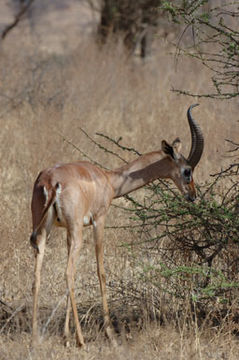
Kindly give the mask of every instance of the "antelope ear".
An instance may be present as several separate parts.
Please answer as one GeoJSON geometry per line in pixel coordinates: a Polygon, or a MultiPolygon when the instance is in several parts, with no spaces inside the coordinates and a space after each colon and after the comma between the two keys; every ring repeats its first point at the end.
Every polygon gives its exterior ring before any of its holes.
{"type": "Polygon", "coordinates": [[[168,155],[175,160],[176,159],[175,157],[174,148],[168,143],[164,140],[163,140],[161,144],[162,151],[167,155],[168,155]]]}
{"type": "Polygon", "coordinates": [[[179,154],[181,150],[182,144],[179,138],[178,137],[173,141],[172,146],[173,148],[175,153],[179,155],[179,154]]]}

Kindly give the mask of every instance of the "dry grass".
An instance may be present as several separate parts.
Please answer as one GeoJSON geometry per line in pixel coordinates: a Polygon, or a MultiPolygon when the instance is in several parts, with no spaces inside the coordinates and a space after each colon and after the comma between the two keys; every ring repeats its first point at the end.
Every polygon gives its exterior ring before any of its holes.
{"type": "MultiPolygon", "coordinates": [[[[80,356],[73,339],[70,348],[63,347],[60,335],[63,321],[63,303],[56,309],[57,304],[65,297],[65,281],[66,253],[65,234],[61,231],[54,231],[48,243],[43,269],[40,302],[43,328],[52,310],[56,310],[42,343],[33,353],[30,347],[31,290],[33,275],[33,254],[28,241],[31,230],[30,206],[32,185],[40,169],[59,161],[65,162],[84,157],[81,153],[63,139],[68,139],[92,159],[110,168],[119,166],[120,162],[97,148],[81,131],[80,126],[96,140],[105,143],[94,133],[101,132],[117,139],[122,136],[122,143],[144,152],[159,148],[162,139],[172,140],[180,135],[186,155],[190,145],[188,127],[186,121],[186,108],[196,100],[176,95],[170,91],[172,85],[200,92],[210,85],[208,72],[199,65],[186,59],[180,60],[176,73],[170,45],[159,39],[153,59],[146,64],[127,60],[120,45],[107,47],[101,53],[90,39],[82,42],[78,49],[64,53],[44,52],[38,49],[32,40],[31,35],[23,24],[19,31],[15,31],[1,47],[0,60],[1,87],[0,108],[0,158],[1,162],[0,193],[1,234],[0,245],[0,299],[21,313],[14,325],[6,327],[0,336],[0,359],[38,359],[42,358],[57,359],[74,359],[80,356]]],[[[76,288],[79,309],[83,309],[85,322],[84,329],[89,352],[81,352],[81,359],[235,359],[238,353],[238,341],[226,330],[221,332],[207,328],[202,332],[196,327],[188,329],[186,325],[176,331],[173,324],[160,325],[145,320],[143,312],[135,319],[133,305],[122,300],[118,290],[123,283],[137,282],[137,261],[128,251],[120,246],[126,239],[133,241],[136,234],[108,229],[105,235],[105,260],[111,312],[116,315],[120,327],[119,341],[120,345],[116,350],[110,347],[100,329],[100,300],[91,230],[85,230],[85,245],[80,257],[76,288]]],[[[205,153],[195,173],[196,180],[200,183],[208,180],[211,174],[230,162],[225,153],[228,146],[223,139],[238,140],[238,106],[236,101],[222,102],[207,99],[200,101],[201,106],[194,111],[194,116],[200,123],[205,135],[205,153]]],[[[125,214],[113,206],[107,220],[107,225],[114,226],[128,221],[125,214]]],[[[121,198],[116,204],[125,203],[121,198]]],[[[5,323],[1,320],[1,330],[5,323]]]]}
{"type": "MultiPolygon", "coordinates": [[[[123,341],[117,348],[113,348],[101,337],[92,342],[88,343],[86,350],[82,350],[80,354],[80,358],[84,360],[104,360],[119,360],[123,359],[132,360],[176,360],[221,359],[228,359],[233,360],[238,358],[238,342],[229,335],[219,336],[212,334],[195,334],[187,332],[181,333],[177,332],[174,328],[168,326],[163,328],[158,326],[150,325],[142,331],[133,334],[131,338],[123,341]]],[[[2,355],[1,359],[53,359],[79,359],[79,349],[73,346],[66,348],[62,345],[61,339],[57,336],[50,336],[45,342],[32,352],[29,347],[30,338],[28,334],[22,334],[13,340],[8,337],[1,337],[0,342],[2,355]]]]}

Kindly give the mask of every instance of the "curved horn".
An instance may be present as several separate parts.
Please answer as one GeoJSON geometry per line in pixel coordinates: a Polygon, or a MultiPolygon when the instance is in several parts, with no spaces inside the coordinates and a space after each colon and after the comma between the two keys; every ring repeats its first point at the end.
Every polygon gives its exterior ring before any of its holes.
{"type": "Polygon", "coordinates": [[[198,163],[201,157],[203,151],[204,145],[204,139],[203,134],[199,126],[192,117],[191,114],[191,109],[194,107],[200,105],[198,104],[193,104],[188,108],[187,115],[191,133],[191,149],[187,160],[190,166],[191,166],[193,170],[198,163]]]}

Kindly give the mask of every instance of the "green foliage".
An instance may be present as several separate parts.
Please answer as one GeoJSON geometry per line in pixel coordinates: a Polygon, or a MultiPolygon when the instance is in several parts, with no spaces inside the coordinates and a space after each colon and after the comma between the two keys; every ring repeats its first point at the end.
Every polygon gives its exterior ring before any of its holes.
{"type": "MultiPolygon", "coordinates": [[[[209,0],[190,1],[187,0],[183,1],[164,1],[161,8],[168,14],[171,21],[176,22],[184,26],[179,42],[177,44],[178,53],[198,59],[205,66],[212,71],[211,79],[216,92],[200,94],[196,94],[197,96],[223,99],[227,99],[235,97],[239,95],[238,87],[239,75],[238,66],[239,44],[238,17],[238,9],[239,1],[224,2],[220,2],[216,4],[209,0]],[[188,40],[184,43],[183,38],[188,29],[192,30],[192,45],[189,45],[188,40]]],[[[177,92],[187,95],[196,95],[184,90],[174,90],[177,92]]]]}
{"type": "Polygon", "coordinates": [[[161,9],[169,13],[172,17],[172,21],[176,23],[179,23],[179,21],[177,13],[177,8],[173,5],[175,4],[173,4],[168,1],[163,1],[162,6],[161,4],[161,9]]]}
{"type": "Polygon", "coordinates": [[[230,308],[231,304],[238,301],[239,281],[238,270],[239,264],[238,237],[239,221],[237,208],[238,204],[238,186],[237,171],[228,171],[224,173],[217,174],[212,183],[204,185],[200,191],[198,188],[198,200],[194,203],[188,203],[178,194],[170,183],[164,181],[148,186],[147,194],[142,202],[136,201],[132,198],[128,198],[134,210],[134,214],[131,218],[133,222],[137,223],[138,227],[133,227],[133,232],[137,230],[140,235],[140,240],[137,245],[150,261],[141,263],[140,281],[144,282],[146,287],[150,285],[157,289],[170,302],[173,296],[183,307],[184,301],[189,301],[201,311],[207,311],[214,306],[218,309],[230,308]],[[153,248],[154,254],[154,260],[149,256],[153,248]]]}

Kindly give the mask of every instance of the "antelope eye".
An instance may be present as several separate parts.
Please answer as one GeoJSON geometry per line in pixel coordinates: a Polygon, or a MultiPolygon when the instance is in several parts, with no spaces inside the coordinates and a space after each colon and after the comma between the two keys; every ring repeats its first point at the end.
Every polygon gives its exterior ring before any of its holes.
{"type": "Polygon", "coordinates": [[[184,176],[186,177],[190,177],[191,175],[191,169],[185,169],[184,172],[184,176]]]}

